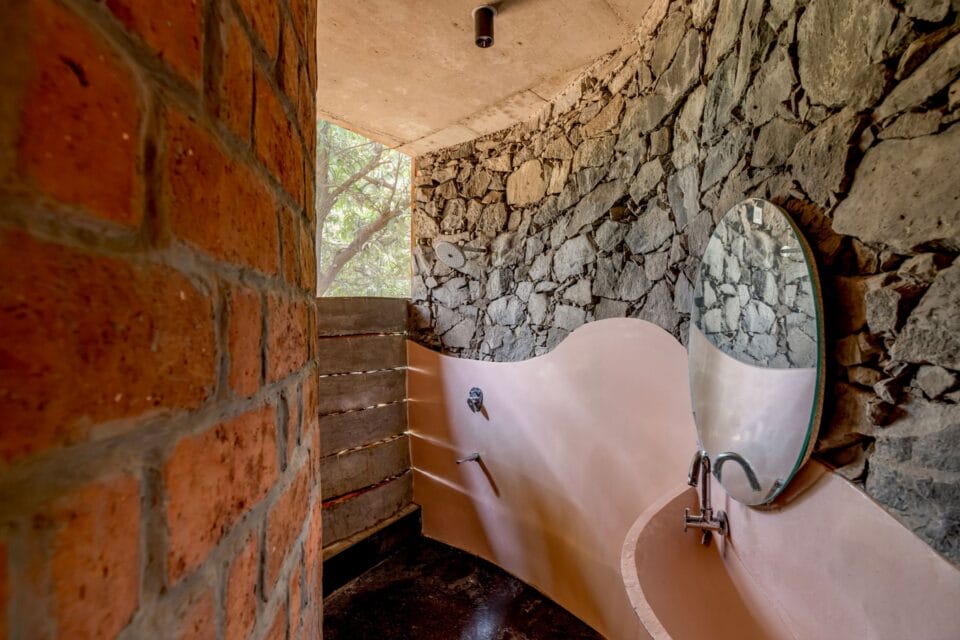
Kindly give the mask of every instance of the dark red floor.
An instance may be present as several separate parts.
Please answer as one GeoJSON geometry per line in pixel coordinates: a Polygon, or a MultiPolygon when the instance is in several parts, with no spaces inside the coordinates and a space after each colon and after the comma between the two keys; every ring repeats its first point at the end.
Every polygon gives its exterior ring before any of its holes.
{"type": "Polygon", "coordinates": [[[330,640],[601,640],[601,636],[541,594],[488,562],[439,543],[418,537],[375,567],[327,597],[324,603],[324,639],[330,640]]]}

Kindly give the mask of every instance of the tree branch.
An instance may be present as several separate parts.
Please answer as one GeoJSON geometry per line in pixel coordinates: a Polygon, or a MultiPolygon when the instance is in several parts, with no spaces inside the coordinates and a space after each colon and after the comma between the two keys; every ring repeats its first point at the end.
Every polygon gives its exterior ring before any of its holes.
{"type": "Polygon", "coordinates": [[[329,267],[318,276],[317,297],[322,296],[331,285],[339,273],[351,259],[357,255],[364,246],[378,234],[385,229],[388,224],[403,212],[402,208],[396,207],[382,211],[376,219],[359,229],[350,243],[335,254],[329,267]]]}

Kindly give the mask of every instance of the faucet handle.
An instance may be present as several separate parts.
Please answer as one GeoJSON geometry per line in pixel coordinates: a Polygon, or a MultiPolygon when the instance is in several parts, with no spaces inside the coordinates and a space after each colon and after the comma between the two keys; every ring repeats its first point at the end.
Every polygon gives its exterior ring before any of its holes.
{"type": "Polygon", "coordinates": [[[693,487],[697,486],[701,471],[702,464],[702,460],[705,455],[704,451],[698,449],[695,453],[690,465],[688,473],[688,485],[693,487]]]}

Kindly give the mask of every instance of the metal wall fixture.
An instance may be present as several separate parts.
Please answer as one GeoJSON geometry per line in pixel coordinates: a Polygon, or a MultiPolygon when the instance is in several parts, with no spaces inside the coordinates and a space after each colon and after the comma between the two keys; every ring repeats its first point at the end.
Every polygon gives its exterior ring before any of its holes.
{"type": "Polygon", "coordinates": [[[462,248],[452,243],[445,241],[440,241],[435,244],[434,249],[439,260],[448,266],[454,269],[460,269],[465,265],[466,261],[465,252],[477,253],[482,254],[486,252],[485,249],[466,246],[462,248]]]}
{"type": "Polygon", "coordinates": [[[475,413],[480,413],[483,409],[483,393],[481,389],[477,387],[472,387],[468,393],[467,404],[471,411],[475,413]]]}
{"type": "Polygon", "coordinates": [[[497,8],[489,4],[477,6],[472,13],[474,21],[475,33],[475,43],[477,47],[486,48],[493,46],[494,42],[494,18],[497,14],[497,8]]]}
{"type": "Polygon", "coordinates": [[[701,543],[705,546],[710,544],[713,532],[717,533],[722,537],[726,537],[728,530],[727,516],[724,511],[717,511],[715,517],[711,503],[710,490],[710,460],[705,451],[697,450],[691,462],[688,478],[688,485],[695,487],[699,484],[699,514],[692,515],[689,508],[684,508],[684,533],[690,527],[702,529],[701,543]]]}

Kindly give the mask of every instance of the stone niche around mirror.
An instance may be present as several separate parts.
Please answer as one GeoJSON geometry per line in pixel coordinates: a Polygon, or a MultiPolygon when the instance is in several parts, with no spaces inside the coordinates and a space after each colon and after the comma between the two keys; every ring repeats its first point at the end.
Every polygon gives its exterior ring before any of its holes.
{"type": "Polygon", "coordinates": [[[705,249],[694,288],[689,347],[692,404],[701,446],[713,462],[714,473],[728,494],[742,503],[756,505],[769,503],[783,490],[809,456],[816,437],[823,399],[823,354],[822,305],[816,268],[808,246],[789,217],[774,204],[754,198],[738,203],[720,220],[705,249]]]}

